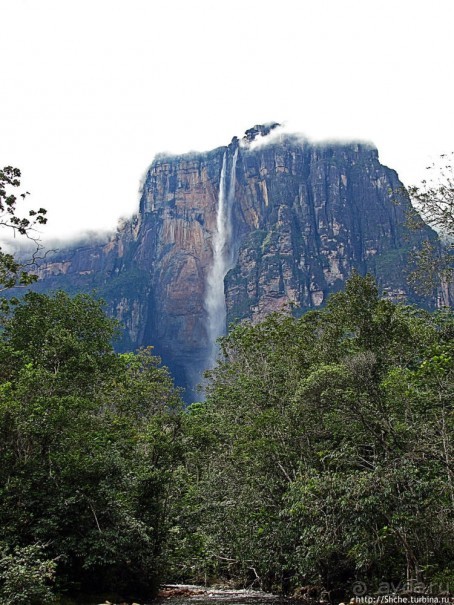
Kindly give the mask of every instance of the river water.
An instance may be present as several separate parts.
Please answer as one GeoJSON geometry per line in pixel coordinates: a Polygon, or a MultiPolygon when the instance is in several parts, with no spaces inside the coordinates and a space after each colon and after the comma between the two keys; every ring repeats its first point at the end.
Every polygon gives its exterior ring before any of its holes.
{"type": "Polygon", "coordinates": [[[263,592],[245,589],[241,590],[214,588],[207,588],[199,586],[182,585],[166,586],[163,592],[167,590],[171,593],[174,588],[174,595],[167,598],[158,598],[159,604],[178,605],[214,605],[218,603],[222,605],[289,605],[298,601],[285,598],[281,596],[263,592]]]}
{"type": "MultiPolygon", "coordinates": [[[[86,602],[77,602],[77,605],[218,605],[290,605],[298,603],[297,601],[272,594],[258,591],[248,590],[239,590],[215,588],[208,588],[200,586],[188,585],[166,585],[160,592],[160,596],[152,602],[135,601],[107,600],[101,600],[86,602]]],[[[62,601],[61,605],[76,605],[75,601],[62,601]]]]}

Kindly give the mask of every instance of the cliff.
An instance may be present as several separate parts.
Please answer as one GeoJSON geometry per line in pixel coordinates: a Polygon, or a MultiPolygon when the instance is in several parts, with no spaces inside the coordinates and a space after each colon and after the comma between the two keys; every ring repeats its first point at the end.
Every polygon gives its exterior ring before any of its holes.
{"type": "MultiPolygon", "coordinates": [[[[418,244],[422,235],[409,233],[404,226],[408,198],[398,205],[393,203],[402,187],[395,172],[380,164],[377,151],[373,146],[359,143],[315,145],[293,135],[279,135],[272,126],[252,128],[241,141],[235,138],[230,145],[205,153],[194,153],[178,156],[157,156],[149,168],[145,181],[138,215],[119,229],[108,242],[61,251],[41,268],[40,290],[97,291],[107,302],[109,312],[123,323],[125,329],[118,347],[124,350],[152,344],[172,371],[180,384],[192,390],[200,380],[201,372],[212,363],[216,353],[213,342],[229,322],[245,319],[258,321],[268,313],[291,306],[298,313],[322,305],[330,292],[340,289],[353,269],[374,274],[383,290],[394,299],[418,300],[406,284],[405,273],[408,251],[418,244]]],[[[192,391],[187,399],[197,398],[192,391]]]]}

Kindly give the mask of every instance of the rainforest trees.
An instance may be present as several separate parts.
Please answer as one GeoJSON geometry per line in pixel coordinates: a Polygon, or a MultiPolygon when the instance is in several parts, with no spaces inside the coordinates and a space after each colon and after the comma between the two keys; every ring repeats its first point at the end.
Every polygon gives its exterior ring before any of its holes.
{"type": "Polygon", "coordinates": [[[192,451],[185,466],[192,485],[185,497],[192,507],[192,515],[181,514],[181,525],[192,528],[185,545],[194,554],[185,557],[186,573],[225,578],[251,586],[286,590],[311,584],[348,590],[355,580],[365,581],[371,593],[382,580],[398,583],[408,581],[446,581],[451,576],[454,552],[453,431],[454,325],[452,313],[447,310],[433,314],[380,299],[373,278],[355,275],[349,280],[344,291],[331,297],[325,309],[304,314],[300,319],[274,314],[258,325],[237,325],[222,342],[222,358],[211,374],[207,402],[190,407],[186,420],[192,451]]]}
{"type": "Polygon", "coordinates": [[[167,372],[149,351],[120,355],[114,353],[111,342],[116,329],[116,324],[105,316],[100,302],[84,295],[73,297],[60,292],[50,297],[30,292],[15,309],[0,338],[0,539],[5,561],[11,561],[3,576],[3,590],[7,589],[15,563],[27,549],[35,549],[56,578],[58,589],[94,591],[105,590],[135,595],[154,594],[165,566],[165,546],[169,520],[167,512],[173,474],[181,455],[179,444],[181,401],[167,372]]]}

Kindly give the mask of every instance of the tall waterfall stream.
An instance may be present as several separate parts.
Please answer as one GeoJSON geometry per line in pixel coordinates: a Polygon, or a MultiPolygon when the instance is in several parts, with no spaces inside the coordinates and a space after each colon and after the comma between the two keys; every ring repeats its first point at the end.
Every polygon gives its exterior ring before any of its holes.
{"type": "Polygon", "coordinates": [[[226,325],[226,305],[224,289],[224,279],[228,272],[234,265],[234,252],[232,238],[233,231],[232,224],[232,208],[235,197],[236,171],[238,147],[234,153],[229,171],[228,169],[228,150],[224,152],[220,179],[219,194],[216,221],[216,231],[213,237],[213,262],[207,278],[205,301],[205,308],[207,312],[207,331],[211,347],[206,366],[213,367],[218,351],[217,339],[225,333],[226,325]]]}

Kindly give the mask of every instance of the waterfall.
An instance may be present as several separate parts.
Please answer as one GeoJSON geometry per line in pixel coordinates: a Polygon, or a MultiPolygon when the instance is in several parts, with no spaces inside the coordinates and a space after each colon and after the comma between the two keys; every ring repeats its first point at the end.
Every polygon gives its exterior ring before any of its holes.
{"type": "Polygon", "coordinates": [[[236,168],[238,153],[238,147],[234,154],[229,174],[228,173],[228,155],[226,150],[223,157],[220,179],[219,194],[216,221],[216,231],[213,237],[213,262],[207,277],[205,301],[205,307],[207,314],[207,331],[211,348],[206,367],[213,367],[218,351],[217,338],[225,333],[226,327],[226,306],[224,288],[224,279],[229,270],[234,266],[234,252],[232,238],[232,208],[235,196],[236,168]]]}

